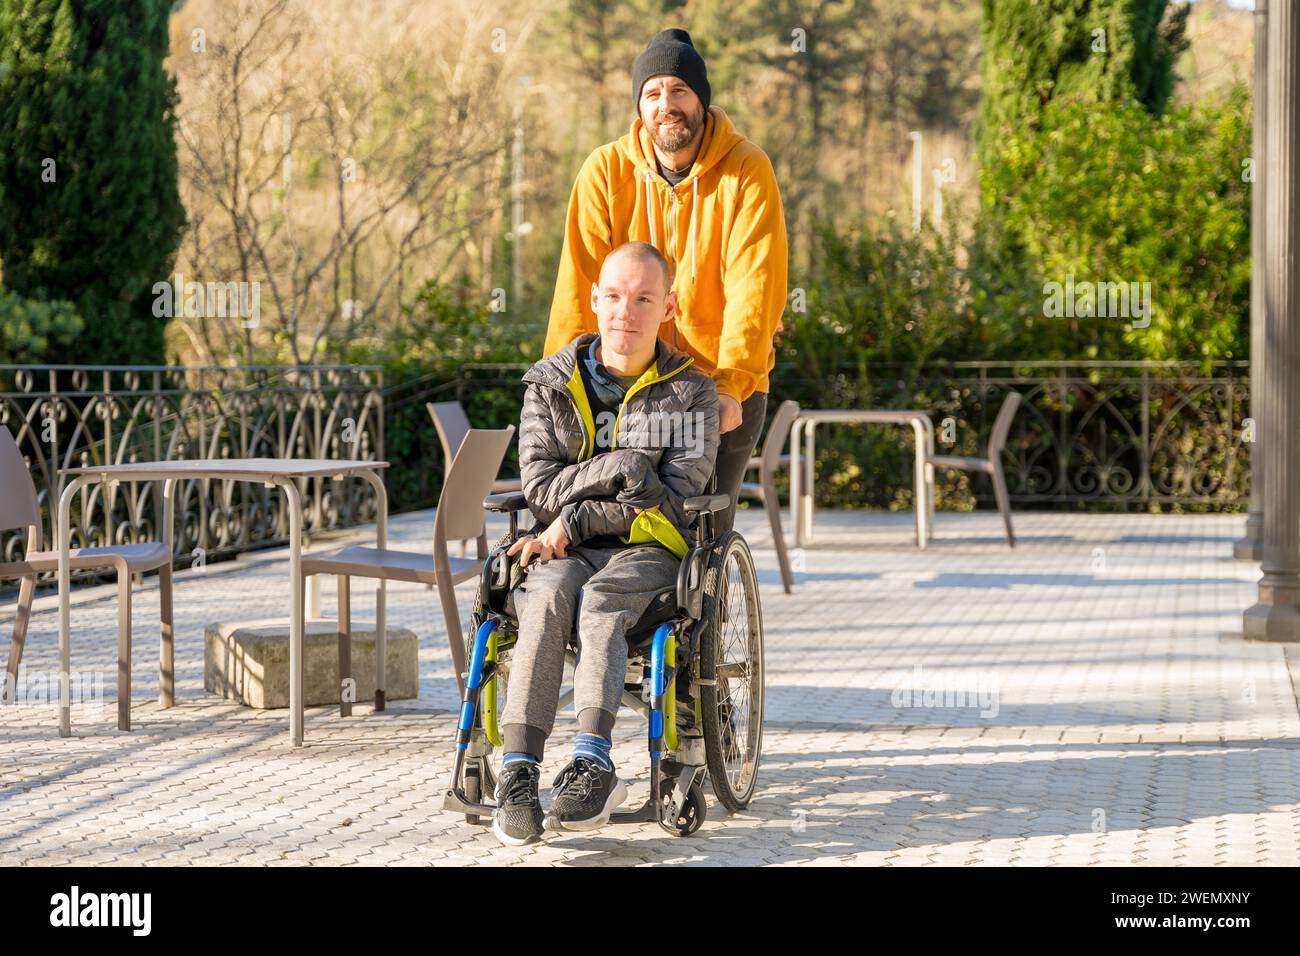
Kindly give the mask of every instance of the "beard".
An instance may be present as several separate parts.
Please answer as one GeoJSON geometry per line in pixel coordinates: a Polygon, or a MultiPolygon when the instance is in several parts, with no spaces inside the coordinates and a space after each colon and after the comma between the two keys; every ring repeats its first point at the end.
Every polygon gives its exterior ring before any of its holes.
{"type": "Polygon", "coordinates": [[[682,113],[669,114],[659,117],[649,125],[651,138],[657,147],[669,154],[679,151],[692,141],[704,123],[704,112],[701,107],[693,116],[682,113]],[[681,126],[668,129],[661,128],[661,123],[670,123],[675,120],[681,122],[681,126]]]}

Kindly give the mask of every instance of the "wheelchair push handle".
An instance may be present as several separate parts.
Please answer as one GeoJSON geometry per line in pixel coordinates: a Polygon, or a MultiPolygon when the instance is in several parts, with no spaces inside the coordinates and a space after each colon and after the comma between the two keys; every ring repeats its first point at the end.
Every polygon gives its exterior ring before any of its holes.
{"type": "Polygon", "coordinates": [[[511,513],[526,509],[528,507],[523,491],[509,491],[489,495],[483,499],[484,510],[503,513],[511,513]]]}
{"type": "Polygon", "coordinates": [[[509,515],[509,536],[512,542],[518,534],[518,523],[517,512],[527,509],[528,505],[523,491],[509,491],[489,495],[484,498],[483,505],[485,511],[492,512],[505,513],[509,515]]]}
{"type": "Polygon", "coordinates": [[[708,512],[716,514],[727,510],[731,503],[731,497],[726,494],[708,494],[686,498],[683,507],[686,512],[708,512]]]}
{"type": "MultiPolygon", "coordinates": [[[[713,493],[686,498],[683,505],[685,511],[689,514],[696,513],[696,537],[698,545],[703,545],[706,540],[713,537],[719,515],[726,512],[732,505],[732,497],[726,494],[713,493]],[[706,513],[711,517],[706,521],[703,517],[706,513]]],[[[711,487],[716,482],[716,475],[711,481],[711,487]]]]}

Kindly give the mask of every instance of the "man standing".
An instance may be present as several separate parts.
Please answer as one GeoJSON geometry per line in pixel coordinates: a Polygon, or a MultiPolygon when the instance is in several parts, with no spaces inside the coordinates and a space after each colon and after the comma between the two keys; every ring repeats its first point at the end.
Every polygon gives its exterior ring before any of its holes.
{"type": "MultiPolygon", "coordinates": [[[[653,38],[633,67],[633,95],[638,114],[628,134],[593,151],[581,167],[572,192],[544,352],[550,356],[583,332],[596,332],[596,318],[589,302],[607,252],[629,241],[645,241],[659,249],[674,267],[673,290],[677,293],[678,313],[672,327],[672,345],[695,358],[697,366],[708,373],[718,388],[721,438],[717,456],[718,491],[735,496],[763,426],[770,373],[775,363],[773,339],[786,303],[788,247],[782,205],[771,163],[764,151],[737,132],[723,110],[712,105],[705,63],[685,30],[669,28],[653,38]]],[[[720,531],[731,527],[735,507],[725,515],[720,531]]]]}

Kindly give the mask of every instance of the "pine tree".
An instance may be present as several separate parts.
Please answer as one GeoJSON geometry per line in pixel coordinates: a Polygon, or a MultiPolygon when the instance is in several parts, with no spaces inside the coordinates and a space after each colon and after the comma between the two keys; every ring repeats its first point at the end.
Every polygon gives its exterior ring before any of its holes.
{"type": "Polygon", "coordinates": [[[1186,23],[1190,5],[1169,9],[1169,0],[983,0],[981,69],[983,88],[977,143],[983,165],[996,161],[1000,141],[1010,133],[1036,129],[1045,105],[1054,100],[1074,99],[1100,103],[1137,99],[1153,116],[1163,113],[1175,86],[1174,62],[1187,47],[1186,23]]]}
{"type": "Polygon", "coordinates": [[[152,284],[168,278],[185,219],[177,184],[177,161],[174,134],[176,95],[174,79],[162,69],[169,47],[168,22],[171,0],[0,0],[0,254],[5,288],[28,298],[72,301],[85,321],[82,334],[64,348],[54,347],[45,360],[74,363],[155,363],[164,360],[164,319],[152,315],[152,284]]]}

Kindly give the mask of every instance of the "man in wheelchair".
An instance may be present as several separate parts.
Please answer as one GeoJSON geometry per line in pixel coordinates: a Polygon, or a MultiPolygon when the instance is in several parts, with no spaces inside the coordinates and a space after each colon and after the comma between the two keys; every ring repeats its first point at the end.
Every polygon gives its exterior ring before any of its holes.
{"type": "Polygon", "coordinates": [[[508,549],[526,572],[508,597],[519,626],[501,724],[504,752],[492,828],[502,842],[519,846],[539,840],[545,829],[590,830],[602,826],[628,795],[610,757],[612,730],[623,693],[628,660],[627,634],[659,593],[675,584],[691,531],[685,500],[704,493],[714,468],[719,439],[717,391],[709,375],[692,367],[693,359],[658,338],[659,325],[673,320],[677,306],[669,263],[652,245],[632,241],[613,250],[605,259],[591,297],[600,332],[585,333],[529,369],[519,434],[520,465],[525,498],[537,524],[508,549]],[[573,694],[579,727],[571,759],[554,781],[550,816],[544,819],[539,797],[540,764],[557,712],[567,646],[575,636],[578,651],[573,694]]]}

